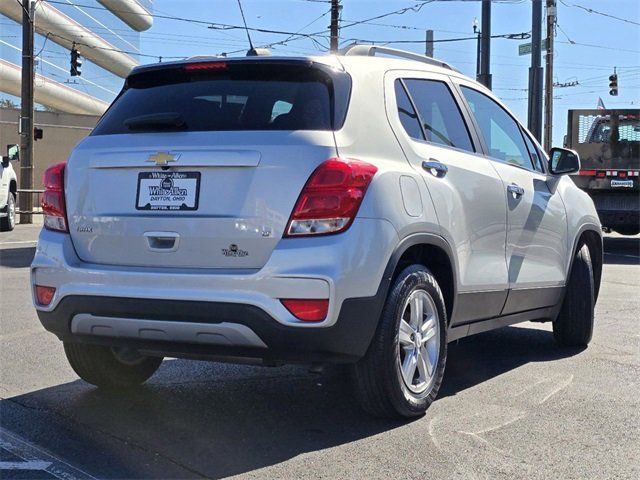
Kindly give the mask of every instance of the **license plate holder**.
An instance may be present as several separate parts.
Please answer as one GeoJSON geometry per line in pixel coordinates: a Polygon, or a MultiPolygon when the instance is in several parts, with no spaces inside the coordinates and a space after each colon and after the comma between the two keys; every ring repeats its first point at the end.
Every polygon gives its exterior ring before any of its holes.
{"type": "Polygon", "coordinates": [[[159,211],[193,211],[198,210],[200,182],[200,172],[163,172],[155,171],[151,172],[139,172],[137,181],[136,210],[159,211]]]}

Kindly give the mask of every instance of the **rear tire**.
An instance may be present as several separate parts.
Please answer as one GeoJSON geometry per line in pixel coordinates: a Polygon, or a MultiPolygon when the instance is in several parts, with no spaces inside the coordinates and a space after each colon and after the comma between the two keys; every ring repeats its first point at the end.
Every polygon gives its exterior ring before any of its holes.
{"type": "Polygon", "coordinates": [[[15,219],[16,215],[15,208],[15,198],[14,193],[10,191],[8,193],[6,209],[7,216],[0,218],[0,231],[12,231],[15,226],[15,219]]]}
{"type": "Polygon", "coordinates": [[[423,415],[436,397],[444,374],[447,350],[447,320],[444,299],[438,283],[428,269],[418,264],[405,268],[394,281],[383,310],[376,333],[366,354],[353,368],[357,397],[365,411],[374,416],[392,418],[409,418],[423,415]]]}
{"type": "Polygon", "coordinates": [[[71,366],[78,376],[87,382],[99,387],[110,389],[121,389],[139,385],[152,376],[162,363],[163,357],[148,357],[140,355],[131,350],[115,350],[109,347],[72,342],[64,342],[65,353],[71,366]]]}
{"type": "Polygon", "coordinates": [[[582,244],[576,253],[566,290],[565,297],[558,317],[553,323],[553,332],[556,342],[563,346],[587,346],[592,337],[594,321],[595,293],[593,270],[589,250],[586,244],[582,244]]]}

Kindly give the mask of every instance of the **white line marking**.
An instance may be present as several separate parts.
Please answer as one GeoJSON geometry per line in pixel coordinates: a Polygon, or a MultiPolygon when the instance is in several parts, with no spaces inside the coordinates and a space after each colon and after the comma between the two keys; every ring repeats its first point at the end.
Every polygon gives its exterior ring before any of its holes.
{"type": "Polygon", "coordinates": [[[37,240],[29,240],[27,241],[20,241],[4,242],[0,242],[0,246],[8,245],[25,244],[33,244],[33,245],[37,244],[37,240]]]}
{"type": "Polygon", "coordinates": [[[45,468],[39,468],[61,480],[96,480],[94,477],[83,471],[82,471],[38,446],[28,442],[22,439],[13,433],[5,429],[0,427],[0,447],[19,457],[26,462],[0,462],[3,464],[8,464],[17,463],[22,464],[31,462],[40,464],[49,463],[45,468]]]}
{"type": "Polygon", "coordinates": [[[547,395],[540,401],[539,402],[540,405],[544,403],[553,396],[555,395],[562,390],[566,388],[572,383],[574,376],[572,373],[566,380],[561,382],[547,395]]]}
{"type": "Polygon", "coordinates": [[[5,461],[7,462],[0,462],[0,470],[45,470],[53,464],[50,462],[34,460],[33,461],[13,462],[5,461]]]}

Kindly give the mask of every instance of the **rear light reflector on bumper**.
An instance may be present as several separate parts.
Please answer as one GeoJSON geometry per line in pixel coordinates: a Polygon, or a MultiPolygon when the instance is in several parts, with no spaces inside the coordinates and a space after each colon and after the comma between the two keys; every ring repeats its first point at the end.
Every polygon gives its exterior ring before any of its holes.
{"type": "Polygon", "coordinates": [[[51,302],[56,292],[56,288],[54,287],[35,285],[35,293],[36,299],[38,304],[42,306],[48,306],[51,302]]]}
{"type": "Polygon", "coordinates": [[[46,169],[44,173],[44,192],[42,196],[41,203],[44,219],[44,227],[50,230],[68,232],[68,226],[65,201],[64,188],[64,176],[66,163],[62,162],[52,166],[46,169]]]}
{"type": "Polygon", "coordinates": [[[377,171],[377,167],[362,161],[333,158],[322,163],[311,175],[305,185],[295,205],[285,232],[285,237],[339,233],[348,229],[354,220],[371,180],[377,171]]]}
{"type": "Polygon", "coordinates": [[[329,299],[281,299],[280,301],[291,314],[299,320],[307,322],[319,322],[325,320],[327,315],[329,302],[329,299]]]}

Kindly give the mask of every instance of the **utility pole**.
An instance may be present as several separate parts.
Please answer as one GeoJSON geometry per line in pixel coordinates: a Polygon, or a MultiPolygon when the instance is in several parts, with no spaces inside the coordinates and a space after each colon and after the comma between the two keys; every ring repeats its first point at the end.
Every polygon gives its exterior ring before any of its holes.
{"type": "Polygon", "coordinates": [[[338,48],[339,26],[340,0],[331,0],[331,12],[330,35],[330,52],[337,52],[338,48]]]}
{"type": "Polygon", "coordinates": [[[547,37],[545,67],[545,100],[544,137],[543,148],[548,152],[552,145],[553,102],[553,51],[554,47],[553,43],[555,30],[556,16],[556,0],[546,0],[547,16],[547,37]]]}
{"type": "MultiPolygon", "coordinates": [[[[21,151],[20,172],[20,188],[24,190],[33,190],[33,146],[34,124],[34,28],[35,2],[31,0],[23,0],[22,44],[21,114],[19,127],[21,151]]],[[[30,192],[19,196],[19,208],[21,212],[33,212],[33,198],[30,192]]],[[[21,213],[20,218],[20,224],[32,224],[32,213],[21,213]]]]}
{"type": "Polygon", "coordinates": [[[481,53],[481,32],[478,28],[478,21],[475,17],[472,25],[474,34],[476,34],[477,38],[476,64],[476,80],[480,83],[480,75],[481,53]]]}
{"type": "Polygon", "coordinates": [[[491,0],[482,0],[481,23],[481,62],[479,78],[479,82],[491,90],[492,80],[490,70],[490,50],[491,28],[491,0]]]}
{"type": "Polygon", "coordinates": [[[528,121],[528,128],[538,141],[542,141],[542,110],[543,70],[541,66],[541,48],[542,26],[542,0],[532,0],[532,42],[531,65],[529,71],[528,121]]]}
{"type": "Polygon", "coordinates": [[[434,34],[433,30],[427,30],[426,33],[425,54],[428,57],[433,57],[434,55],[434,42],[433,44],[434,37],[433,33],[434,34]]]}

